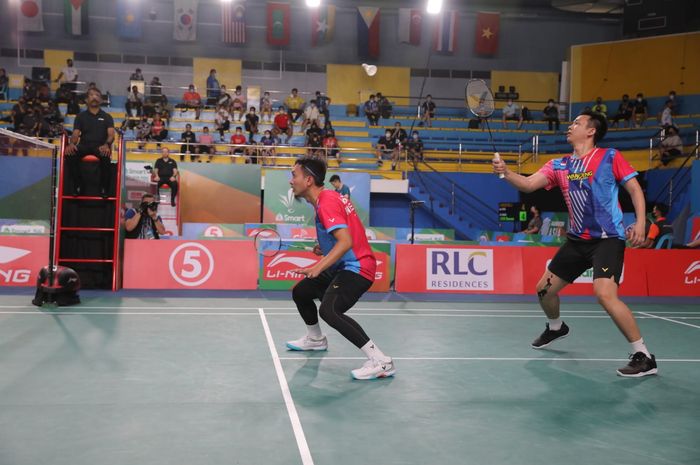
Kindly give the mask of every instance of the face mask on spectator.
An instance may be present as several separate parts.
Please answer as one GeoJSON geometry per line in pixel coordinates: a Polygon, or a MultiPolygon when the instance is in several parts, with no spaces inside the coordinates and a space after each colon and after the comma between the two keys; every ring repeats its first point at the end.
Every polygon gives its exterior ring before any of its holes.
{"type": "Polygon", "coordinates": [[[385,135],[386,139],[387,138],[391,137],[391,133],[390,132],[386,132],[385,135]]]}

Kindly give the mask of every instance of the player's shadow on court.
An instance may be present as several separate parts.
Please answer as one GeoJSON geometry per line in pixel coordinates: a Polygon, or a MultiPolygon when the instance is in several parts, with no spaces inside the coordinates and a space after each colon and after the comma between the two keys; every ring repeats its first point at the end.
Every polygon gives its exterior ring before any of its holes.
{"type": "MultiPolygon", "coordinates": [[[[386,388],[395,379],[392,377],[378,380],[364,381],[353,380],[350,375],[350,371],[355,365],[349,366],[347,360],[334,360],[324,363],[324,357],[310,357],[295,372],[287,381],[297,404],[311,407],[326,406],[341,400],[344,405],[354,394],[365,397],[369,391],[386,388]]],[[[360,360],[350,360],[358,366],[363,362],[360,360]]]]}
{"type": "Polygon", "coordinates": [[[596,434],[602,425],[608,427],[629,425],[638,422],[647,422],[657,414],[656,404],[639,399],[634,400],[634,408],[630,408],[630,395],[626,389],[621,389],[614,370],[608,370],[610,379],[602,381],[574,372],[578,367],[584,367],[580,363],[569,361],[548,361],[532,360],[523,365],[527,371],[548,387],[548,391],[529,403],[532,408],[533,417],[539,417],[541,421],[533,422],[531,427],[537,427],[551,434],[563,431],[576,431],[577,434],[588,433],[596,434]]]}

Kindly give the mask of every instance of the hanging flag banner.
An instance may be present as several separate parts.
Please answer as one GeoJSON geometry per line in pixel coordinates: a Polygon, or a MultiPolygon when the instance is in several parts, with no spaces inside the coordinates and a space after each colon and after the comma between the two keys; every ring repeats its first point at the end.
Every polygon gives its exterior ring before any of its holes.
{"type": "Polygon", "coordinates": [[[496,13],[478,12],[477,15],[475,35],[476,33],[475,50],[475,54],[486,56],[492,56],[497,54],[499,41],[500,17],[500,13],[496,13]]]}
{"type": "Polygon", "coordinates": [[[173,39],[179,41],[192,41],[196,40],[197,32],[197,14],[198,0],[175,0],[174,5],[174,20],[173,39]]]}
{"type": "Polygon", "coordinates": [[[18,5],[19,6],[18,17],[18,30],[26,32],[40,32],[44,30],[43,19],[43,9],[42,0],[21,0],[18,5]]]}
{"type": "Polygon", "coordinates": [[[64,0],[64,24],[66,33],[74,36],[87,35],[89,32],[89,19],[88,8],[89,0],[64,0]]]}
{"type": "Polygon", "coordinates": [[[330,5],[328,6],[321,6],[312,10],[311,19],[311,42],[312,46],[316,46],[326,44],[331,42],[333,38],[335,27],[335,6],[330,5]]]}
{"type": "Polygon", "coordinates": [[[361,58],[378,58],[380,53],[380,11],[378,7],[358,7],[357,29],[358,47],[358,53],[361,58]]]}
{"type": "Polygon", "coordinates": [[[454,53],[456,49],[458,12],[454,9],[453,11],[444,11],[437,19],[433,37],[433,48],[435,52],[450,54],[454,53]]]}
{"type": "Polygon", "coordinates": [[[419,45],[421,41],[422,23],[422,11],[418,9],[400,8],[399,11],[398,37],[400,43],[408,43],[412,45],[419,45]]]}
{"type": "Polygon", "coordinates": [[[267,2],[267,44],[275,46],[287,46],[290,42],[290,3],[267,2]]]}
{"type": "Polygon", "coordinates": [[[120,38],[129,39],[139,39],[142,35],[142,3],[129,0],[117,0],[117,14],[116,18],[117,24],[117,34],[120,38]]]}
{"type": "Polygon", "coordinates": [[[224,43],[243,44],[246,42],[246,32],[245,9],[244,3],[240,2],[222,2],[222,40],[224,43]]]}

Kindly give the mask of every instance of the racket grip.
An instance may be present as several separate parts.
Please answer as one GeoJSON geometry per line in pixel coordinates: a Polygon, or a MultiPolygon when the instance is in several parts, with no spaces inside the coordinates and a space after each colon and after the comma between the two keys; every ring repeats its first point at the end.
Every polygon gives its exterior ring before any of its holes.
{"type": "MultiPolygon", "coordinates": [[[[494,155],[494,159],[496,160],[500,160],[500,154],[497,152],[495,152],[494,155]]],[[[505,177],[505,174],[503,173],[499,173],[498,176],[501,180],[502,179],[505,177]]]]}

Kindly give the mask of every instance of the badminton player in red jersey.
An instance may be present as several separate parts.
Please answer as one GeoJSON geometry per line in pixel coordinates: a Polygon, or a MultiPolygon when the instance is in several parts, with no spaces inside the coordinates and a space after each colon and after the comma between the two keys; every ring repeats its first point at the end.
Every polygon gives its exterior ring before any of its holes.
{"type": "Polygon", "coordinates": [[[567,132],[567,140],[573,147],[573,154],[548,161],[540,170],[527,178],[507,169],[503,160],[494,158],[493,165],[495,173],[505,174],[504,179],[520,191],[531,192],[541,188],[550,189],[559,186],[569,211],[570,225],[566,241],[557,252],[537,285],[538,300],[548,319],[545,331],[531,343],[533,348],[542,349],[569,334],[569,328],[560,318],[559,292],[589,268],[593,267],[593,289],[598,300],[631,345],[630,363],[617,370],[618,375],[626,377],[641,377],[658,373],[655,358],[646,347],[631,309],[618,298],[618,287],[622,273],[626,235],[636,247],[645,239],[645,201],[643,192],[636,178],[637,173],[617,150],[596,146],[608,131],[605,116],[585,110],[570,125],[567,132]],[[636,222],[627,234],[624,228],[618,195],[619,185],[629,192],[635,210],[636,222]]]}
{"type": "Polygon", "coordinates": [[[362,351],[369,358],[362,367],[351,371],[352,378],[366,380],[386,377],[395,375],[395,367],[392,359],[384,354],[367,335],[361,326],[346,313],[372,285],[375,279],[376,261],[366,237],[364,226],[357,215],[350,200],[331,190],[324,189],[326,166],[325,161],[311,157],[298,159],[292,170],[291,186],[295,196],[303,198],[314,207],[318,242],[314,252],[323,257],[311,267],[293,270],[306,277],[294,287],[292,294],[299,312],[307,327],[307,334],[299,339],[287,342],[288,349],[303,351],[327,350],[327,340],[321,331],[318,316],[362,351]],[[313,299],[319,299],[322,303],[318,309],[313,299]]]}

